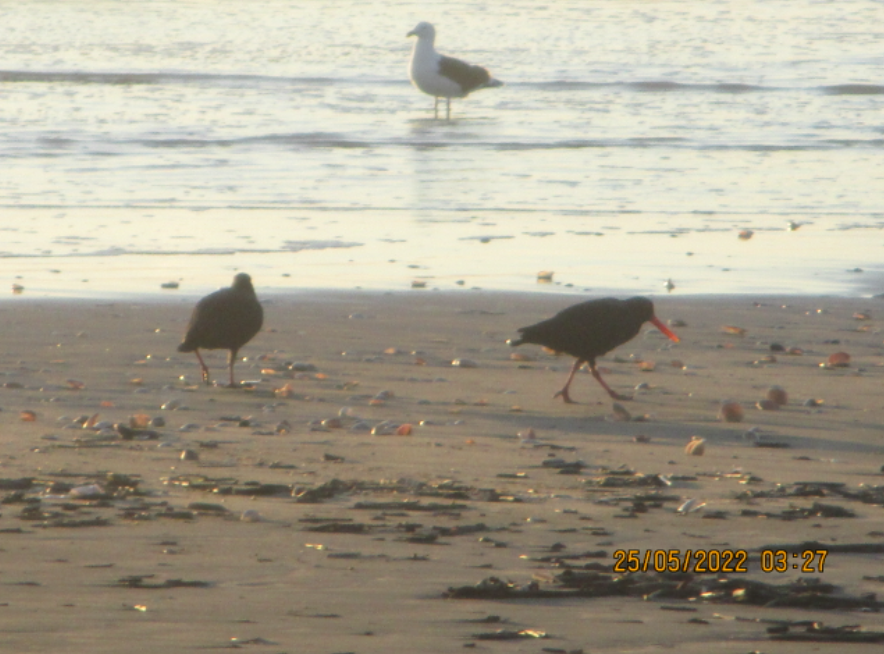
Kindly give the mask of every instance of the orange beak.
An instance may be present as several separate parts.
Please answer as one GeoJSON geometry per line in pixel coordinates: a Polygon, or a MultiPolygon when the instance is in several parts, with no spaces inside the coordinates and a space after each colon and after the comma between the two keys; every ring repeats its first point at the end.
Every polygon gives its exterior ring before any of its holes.
{"type": "Polygon", "coordinates": [[[670,339],[675,342],[679,342],[680,340],[678,336],[677,336],[665,325],[655,316],[650,319],[651,323],[661,332],[670,339]]]}

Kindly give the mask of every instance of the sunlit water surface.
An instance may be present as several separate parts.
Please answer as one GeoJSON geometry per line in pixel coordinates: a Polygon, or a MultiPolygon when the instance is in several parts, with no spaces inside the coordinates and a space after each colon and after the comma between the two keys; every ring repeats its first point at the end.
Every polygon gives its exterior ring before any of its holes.
{"type": "Polygon", "coordinates": [[[22,285],[26,296],[160,295],[160,283],[180,281],[179,293],[200,293],[227,284],[236,269],[251,272],[259,289],[343,288],[408,289],[416,282],[429,288],[662,293],[671,278],[675,293],[813,293],[872,294],[880,291],[884,197],[884,5],[874,0],[669,2],[444,3],[272,2],[1,1],[0,42],[0,281],[22,285]],[[407,82],[408,32],[421,19],[436,24],[438,49],[486,66],[507,84],[454,102],[452,122],[432,120],[432,101],[407,82]],[[554,271],[553,284],[538,286],[539,271],[554,271]]]}

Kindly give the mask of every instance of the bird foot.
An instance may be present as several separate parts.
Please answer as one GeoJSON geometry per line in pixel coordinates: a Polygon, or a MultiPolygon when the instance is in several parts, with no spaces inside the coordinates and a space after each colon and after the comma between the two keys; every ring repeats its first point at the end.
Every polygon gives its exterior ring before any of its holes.
{"type": "Polygon", "coordinates": [[[611,392],[610,395],[611,398],[618,401],[630,401],[635,398],[631,395],[623,395],[615,392],[611,392]]]}
{"type": "Polygon", "coordinates": [[[577,402],[573,401],[566,390],[561,390],[554,394],[553,399],[560,397],[562,397],[564,403],[571,404],[577,404],[577,402]]]}

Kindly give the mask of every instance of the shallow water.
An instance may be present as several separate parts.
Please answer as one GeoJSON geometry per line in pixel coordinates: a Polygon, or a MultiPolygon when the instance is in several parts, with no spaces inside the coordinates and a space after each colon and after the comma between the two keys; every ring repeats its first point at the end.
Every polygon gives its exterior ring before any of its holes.
{"type": "Polygon", "coordinates": [[[201,292],[226,284],[235,269],[249,270],[260,288],[409,288],[415,278],[437,288],[537,289],[537,271],[555,271],[550,289],[660,293],[671,278],[677,293],[876,293],[884,225],[884,132],[882,128],[884,7],[870,0],[831,2],[587,2],[491,4],[402,2],[380,10],[355,2],[254,3],[240,2],[48,2],[4,2],[0,36],[0,131],[0,272],[36,295],[99,295],[160,293],[159,283],[179,279],[182,291],[201,292]],[[436,23],[438,49],[486,66],[507,85],[453,102],[453,121],[432,121],[432,99],[411,88],[405,71],[411,42],[404,35],[420,19],[436,23]],[[749,241],[736,237],[745,228],[754,231],[749,241]]]}

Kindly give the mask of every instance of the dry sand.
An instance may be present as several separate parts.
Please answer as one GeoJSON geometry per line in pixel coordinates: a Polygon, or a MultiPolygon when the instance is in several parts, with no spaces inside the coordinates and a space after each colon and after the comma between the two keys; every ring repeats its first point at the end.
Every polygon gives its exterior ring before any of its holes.
{"type": "MultiPolygon", "coordinates": [[[[500,651],[513,652],[726,652],[879,651],[880,645],[809,645],[768,642],[763,620],[812,620],[884,630],[881,613],[626,597],[499,600],[441,599],[448,587],[475,584],[490,576],[552,590],[561,568],[531,558],[605,550],[602,558],[573,560],[574,565],[613,563],[615,549],[738,549],[804,541],[884,544],[883,507],[835,496],[738,501],[738,493],[802,481],[844,482],[852,489],[883,484],[882,340],[876,300],[821,298],[659,298],[658,317],[684,321],[677,346],[650,329],[599,362],[608,383],[621,392],[647,383],[625,407],[638,421],[614,421],[611,402],[588,374],[580,373],[572,388],[575,406],[552,399],[572,362],[526,345],[514,351],[504,344],[518,327],[540,320],[581,298],[475,292],[414,293],[335,293],[265,298],[265,330],[243,349],[237,376],[257,382],[251,390],[200,387],[196,357],[175,353],[192,302],[57,302],[16,299],[0,305],[3,344],[0,384],[3,502],[0,524],[0,652],[178,652],[242,647],[257,652],[324,653],[500,651]],[[621,465],[642,473],[678,476],[662,493],[707,502],[702,510],[679,517],[675,500],[631,514],[632,501],[611,502],[652,488],[599,489],[593,484],[621,465]],[[289,492],[263,497],[218,494],[168,483],[170,479],[201,476],[240,490],[250,481],[306,492],[336,479],[356,486],[318,503],[298,503],[289,492]],[[70,425],[79,417],[97,414],[100,422],[125,423],[136,413],[165,419],[156,440],[127,440],[70,425]],[[71,499],[68,487],[105,483],[108,471],[136,479],[138,493],[101,500],[71,499]],[[740,515],[746,509],[776,514],[817,501],[854,510],[856,517],[759,518],[740,515]],[[345,416],[342,429],[320,427],[344,408],[371,427],[383,421],[414,425],[411,435],[373,435],[345,416]],[[499,629],[545,631],[549,638],[500,642],[479,640],[474,635],[499,629]],[[452,505],[435,511],[357,508],[358,503],[408,501],[452,505]],[[789,391],[789,404],[777,412],[754,407],[775,383],[789,391]],[[717,421],[718,406],[725,397],[742,403],[747,415],[740,425],[717,421]],[[170,580],[207,582],[207,587],[132,588],[118,582],[134,575],[159,586],[170,580]],[[753,426],[788,449],[755,448],[742,435],[753,426]],[[552,457],[587,465],[577,475],[564,475],[542,463],[552,457]],[[836,350],[851,354],[851,366],[828,371],[818,365],[836,350]],[[447,479],[464,495],[419,496],[447,479]],[[695,435],[707,439],[704,456],[686,456],[684,446],[695,435]],[[312,532],[310,527],[361,524],[362,533],[312,532]],[[803,356],[770,352],[772,342],[803,348],[803,356]],[[291,373],[284,365],[291,362],[314,363],[318,372],[291,373]],[[223,514],[187,507],[195,502],[223,505],[223,514]],[[35,481],[16,496],[9,486],[24,477],[35,481]],[[488,529],[459,535],[450,529],[481,524],[488,529]],[[184,448],[198,452],[199,461],[181,461],[184,448]],[[517,436],[530,428],[536,432],[535,445],[517,436]],[[744,336],[724,332],[723,324],[745,328],[744,336]],[[475,361],[476,368],[451,366],[457,358],[475,361]],[[656,362],[654,371],[641,371],[639,360],[656,362]],[[239,519],[245,510],[256,511],[259,521],[239,519]],[[468,622],[499,615],[501,624],[468,622]],[[24,410],[36,412],[35,422],[20,419],[24,410]],[[809,397],[823,401],[820,407],[803,406],[809,397]],[[871,321],[853,317],[869,309],[871,321]],[[393,396],[372,404],[383,390],[393,396]],[[512,361],[513,351],[532,361],[512,361]]],[[[838,586],[837,596],[879,592],[883,555],[829,553],[818,579],[838,586]]],[[[801,578],[800,572],[762,573],[754,551],[748,579],[778,584],[801,578]]],[[[224,380],[225,352],[207,353],[215,378],[224,380]]]]}

